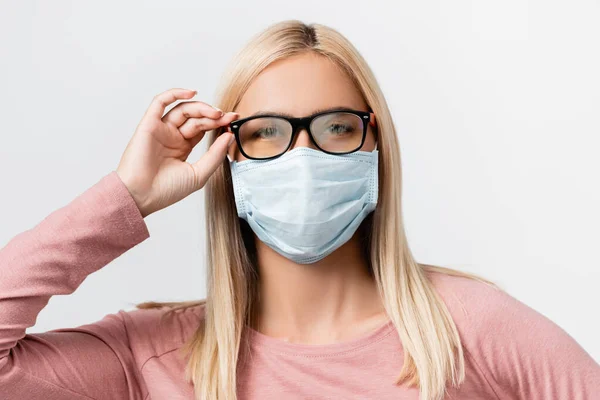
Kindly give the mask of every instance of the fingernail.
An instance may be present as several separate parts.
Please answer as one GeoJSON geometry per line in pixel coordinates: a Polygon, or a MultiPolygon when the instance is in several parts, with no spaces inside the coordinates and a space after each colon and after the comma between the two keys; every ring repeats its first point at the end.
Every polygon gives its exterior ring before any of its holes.
{"type": "Polygon", "coordinates": [[[213,108],[221,113],[221,116],[225,115],[224,114],[224,112],[220,109],[218,107],[214,107],[213,105],[213,108]]]}

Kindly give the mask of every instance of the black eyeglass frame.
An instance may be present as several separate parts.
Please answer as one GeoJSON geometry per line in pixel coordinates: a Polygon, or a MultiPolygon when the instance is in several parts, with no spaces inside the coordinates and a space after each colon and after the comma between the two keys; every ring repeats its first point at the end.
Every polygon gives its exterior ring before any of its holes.
{"type": "Polygon", "coordinates": [[[228,126],[230,131],[234,134],[239,150],[246,158],[256,160],[268,160],[280,157],[289,149],[299,128],[302,127],[306,128],[312,143],[320,150],[328,154],[337,155],[349,154],[358,151],[364,144],[368,130],[368,125],[375,126],[374,112],[370,111],[353,110],[344,108],[340,109],[333,109],[320,112],[304,117],[287,117],[275,114],[263,114],[244,118],[232,121],[228,126]],[[292,131],[289,142],[285,149],[280,153],[274,156],[266,157],[252,157],[245,153],[242,146],[240,137],[239,130],[243,123],[255,119],[268,117],[282,119],[288,121],[292,127],[292,131]],[[314,119],[323,115],[340,112],[349,113],[360,117],[363,122],[363,130],[361,142],[355,149],[345,152],[332,152],[325,150],[318,145],[311,132],[310,127],[314,119]]]}

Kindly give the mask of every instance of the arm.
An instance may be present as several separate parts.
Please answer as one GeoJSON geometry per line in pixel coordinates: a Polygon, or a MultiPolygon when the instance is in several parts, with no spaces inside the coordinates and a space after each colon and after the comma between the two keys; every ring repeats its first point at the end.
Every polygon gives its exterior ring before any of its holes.
{"type": "Polygon", "coordinates": [[[479,332],[470,331],[469,336],[474,339],[469,344],[468,350],[500,398],[531,400],[591,400],[600,398],[600,365],[563,329],[545,316],[503,291],[499,291],[480,285],[469,302],[473,311],[465,324],[467,330],[476,328],[479,332]],[[477,306],[472,305],[474,301],[479,301],[477,306]]]}
{"type": "Polygon", "coordinates": [[[143,217],[166,207],[201,189],[215,170],[222,165],[233,138],[232,132],[223,132],[216,138],[202,157],[192,164],[186,161],[192,150],[202,139],[206,131],[226,126],[240,115],[232,112],[225,114],[202,101],[182,102],[174,106],[165,115],[166,107],[178,100],[191,99],[197,92],[186,89],[173,88],[155,96],[131,138],[116,169],[66,206],[51,214],[35,227],[14,237],[0,252],[0,399],[142,399],[147,390],[134,361],[124,317],[130,315],[123,311],[105,316],[102,320],[76,328],[65,328],[39,334],[25,334],[26,328],[34,325],[37,316],[53,295],[73,293],[87,276],[150,236],[143,217]]]}
{"type": "Polygon", "coordinates": [[[113,171],[65,206],[53,212],[33,228],[15,236],[0,252],[0,399],[141,399],[146,389],[133,360],[122,316],[123,311],[108,315],[99,321],[76,328],[68,328],[35,334],[26,334],[26,329],[34,325],[38,314],[53,295],[73,293],[88,275],[98,270],[123,253],[149,237],[147,227],[138,207],[118,174],[113,171]]]}

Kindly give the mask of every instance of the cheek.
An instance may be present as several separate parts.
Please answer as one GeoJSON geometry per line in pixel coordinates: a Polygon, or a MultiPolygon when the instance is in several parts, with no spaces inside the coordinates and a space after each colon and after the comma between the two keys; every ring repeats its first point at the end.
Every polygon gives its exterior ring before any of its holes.
{"type": "Polygon", "coordinates": [[[371,128],[369,128],[367,134],[365,138],[365,141],[363,145],[360,150],[365,151],[373,151],[375,147],[376,138],[375,134],[371,128]]]}
{"type": "Polygon", "coordinates": [[[233,160],[238,161],[246,160],[247,158],[243,156],[239,150],[239,147],[237,146],[237,142],[233,141],[235,142],[229,147],[228,152],[229,157],[233,160]]]}

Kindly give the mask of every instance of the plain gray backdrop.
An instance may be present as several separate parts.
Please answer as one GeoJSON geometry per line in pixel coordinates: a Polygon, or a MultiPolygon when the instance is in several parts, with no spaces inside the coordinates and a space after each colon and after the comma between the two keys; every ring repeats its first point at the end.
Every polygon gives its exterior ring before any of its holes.
{"type": "MultiPolygon", "coordinates": [[[[600,285],[600,217],[599,160],[600,138],[600,6],[597,1],[318,1],[195,1],[2,1],[0,20],[1,57],[0,70],[1,139],[0,146],[0,246],[67,203],[117,167],[121,154],[154,95],[175,86],[199,90],[195,99],[212,103],[218,79],[231,57],[254,34],[277,21],[291,18],[330,25],[349,38],[370,64],[388,100],[400,139],[403,171],[403,210],[409,242],[418,261],[475,272],[492,280],[526,304],[550,318],[572,335],[596,360],[600,360],[600,285]]],[[[203,190],[178,203],[146,218],[151,237],[86,279],[73,295],[53,297],[29,333],[87,323],[145,300],[172,301],[205,297],[203,190]]],[[[206,148],[201,143],[189,158],[196,161],[206,148]]]]}

